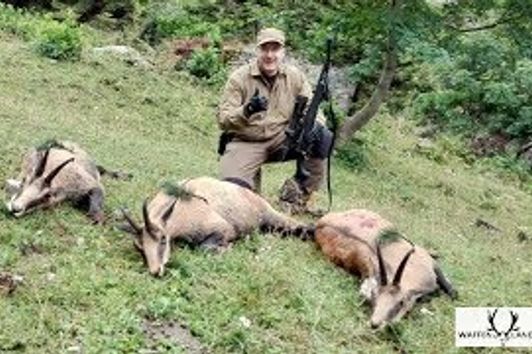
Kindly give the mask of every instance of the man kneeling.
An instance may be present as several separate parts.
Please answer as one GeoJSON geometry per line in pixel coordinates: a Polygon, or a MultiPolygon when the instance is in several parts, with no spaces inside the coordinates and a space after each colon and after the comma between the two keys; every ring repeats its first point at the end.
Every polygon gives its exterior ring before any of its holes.
{"type": "MultiPolygon", "coordinates": [[[[245,181],[256,191],[260,193],[261,185],[261,166],[266,163],[293,160],[298,156],[294,151],[286,151],[286,136],[285,129],[289,126],[297,95],[312,98],[312,89],[304,74],[294,66],[283,63],[285,55],[285,36],[282,31],[272,28],[267,28],[260,31],[257,38],[256,58],[249,63],[238,68],[231,74],[225,87],[218,113],[218,123],[223,132],[220,140],[221,178],[237,178],[245,181]]],[[[325,165],[333,135],[325,126],[325,117],[319,112],[314,129],[315,142],[306,159],[299,159],[295,175],[286,181],[281,189],[280,198],[281,204],[292,213],[307,212],[311,195],[320,188],[324,175],[325,165]],[[309,172],[302,175],[301,171],[309,172]]]]}

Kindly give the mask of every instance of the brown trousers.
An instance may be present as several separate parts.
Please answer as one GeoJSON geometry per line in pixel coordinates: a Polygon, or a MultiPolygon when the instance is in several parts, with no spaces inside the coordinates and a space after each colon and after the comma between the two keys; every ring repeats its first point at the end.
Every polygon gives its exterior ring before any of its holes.
{"type": "MultiPolygon", "coordinates": [[[[281,146],[285,138],[284,131],[270,140],[257,142],[243,141],[236,138],[227,144],[225,152],[221,158],[221,178],[238,178],[243,180],[253,187],[254,190],[260,193],[261,187],[261,166],[266,163],[275,162],[282,162],[279,158],[281,146]]],[[[309,158],[303,161],[302,166],[310,172],[310,176],[302,181],[297,181],[302,188],[309,194],[319,189],[323,180],[326,160],[317,158],[309,158]]]]}

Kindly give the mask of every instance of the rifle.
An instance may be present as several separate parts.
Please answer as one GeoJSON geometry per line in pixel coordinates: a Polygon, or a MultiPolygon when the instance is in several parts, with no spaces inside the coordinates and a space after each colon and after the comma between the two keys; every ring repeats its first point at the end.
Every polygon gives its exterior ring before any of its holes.
{"type": "MultiPolygon", "coordinates": [[[[316,122],[316,118],[319,111],[320,104],[324,101],[330,101],[330,97],[328,77],[330,67],[331,55],[333,40],[329,37],[326,42],[326,57],[312,98],[306,110],[308,98],[300,95],[296,96],[294,108],[289,125],[285,130],[287,137],[284,148],[284,156],[290,152],[294,152],[297,157],[297,164],[296,179],[302,180],[310,176],[310,172],[302,166],[302,162],[307,159],[314,145],[322,134],[316,122]]],[[[332,198],[330,184],[330,157],[334,142],[334,131],[333,138],[327,154],[328,160],[328,181],[329,207],[332,203],[332,198]]],[[[336,123],[331,106],[324,113],[331,119],[333,130],[335,130],[336,123]]]]}

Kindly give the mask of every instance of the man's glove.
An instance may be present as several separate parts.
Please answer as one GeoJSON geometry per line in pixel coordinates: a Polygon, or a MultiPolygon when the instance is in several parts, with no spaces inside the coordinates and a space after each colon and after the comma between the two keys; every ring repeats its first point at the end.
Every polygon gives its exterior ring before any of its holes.
{"type": "Polygon", "coordinates": [[[265,96],[259,95],[259,91],[258,88],[257,88],[254,94],[249,101],[244,107],[244,115],[248,118],[253,114],[259,112],[264,111],[267,109],[268,105],[268,100],[265,96]]]}

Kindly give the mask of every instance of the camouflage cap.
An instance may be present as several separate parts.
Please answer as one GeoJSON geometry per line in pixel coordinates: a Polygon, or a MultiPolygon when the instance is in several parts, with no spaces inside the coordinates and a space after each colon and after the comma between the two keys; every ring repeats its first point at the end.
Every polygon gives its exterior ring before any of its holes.
{"type": "Polygon", "coordinates": [[[257,36],[257,46],[260,46],[266,43],[270,42],[274,42],[278,43],[283,46],[284,46],[285,40],[285,36],[283,32],[282,31],[275,28],[265,28],[261,30],[260,31],[257,36]]]}

